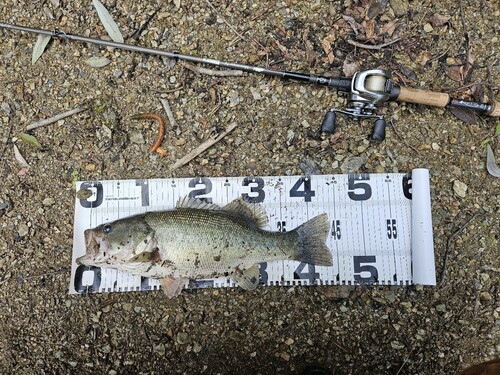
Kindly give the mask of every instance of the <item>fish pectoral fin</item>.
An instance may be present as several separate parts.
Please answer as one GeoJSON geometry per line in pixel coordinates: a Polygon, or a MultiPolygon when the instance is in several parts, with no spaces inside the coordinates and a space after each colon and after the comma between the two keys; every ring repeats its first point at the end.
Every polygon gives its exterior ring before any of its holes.
{"type": "Polygon", "coordinates": [[[180,294],[184,286],[188,280],[187,278],[164,278],[161,280],[162,288],[167,297],[170,298],[177,296],[180,294]]]}
{"type": "Polygon", "coordinates": [[[258,286],[259,282],[259,266],[256,264],[245,270],[236,270],[231,276],[232,279],[237,282],[240,287],[246,290],[254,290],[258,286]]]}

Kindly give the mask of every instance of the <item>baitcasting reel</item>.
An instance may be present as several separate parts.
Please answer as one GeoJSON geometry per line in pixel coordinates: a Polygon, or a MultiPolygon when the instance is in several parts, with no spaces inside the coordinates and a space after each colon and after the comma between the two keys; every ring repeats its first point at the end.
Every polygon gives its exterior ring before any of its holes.
{"type": "Polygon", "coordinates": [[[348,107],[344,110],[336,108],[332,108],[324,117],[321,127],[321,132],[332,133],[335,131],[335,127],[336,113],[340,113],[348,116],[356,120],[360,120],[364,118],[376,118],[371,136],[371,140],[382,141],[385,137],[385,132],[386,122],[383,116],[374,113],[377,108],[377,105],[388,100],[390,96],[392,88],[389,72],[378,69],[372,70],[362,71],[355,74],[352,80],[348,107]]]}

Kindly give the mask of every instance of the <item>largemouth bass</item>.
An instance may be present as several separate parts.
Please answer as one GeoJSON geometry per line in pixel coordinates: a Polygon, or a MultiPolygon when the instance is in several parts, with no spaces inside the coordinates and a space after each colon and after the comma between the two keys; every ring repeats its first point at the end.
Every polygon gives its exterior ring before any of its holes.
{"type": "Polygon", "coordinates": [[[294,260],[324,266],[332,266],[332,255],[325,242],[329,229],[327,214],[319,215],[289,232],[273,232],[262,229],[267,223],[267,215],[261,207],[248,204],[242,199],[237,199],[223,207],[207,203],[199,199],[183,198],[178,201],[175,209],[166,211],[150,212],[121,219],[85,231],[86,255],[77,259],[77,264],[111,268],[126,271],[136,275],[161,279],[164,292],[169,298],[178,295],[188,280],[224,276],[229,276],[245,290],[251,290],[257,287],[259,280],[259,263],[277,260],[294,260]]]}

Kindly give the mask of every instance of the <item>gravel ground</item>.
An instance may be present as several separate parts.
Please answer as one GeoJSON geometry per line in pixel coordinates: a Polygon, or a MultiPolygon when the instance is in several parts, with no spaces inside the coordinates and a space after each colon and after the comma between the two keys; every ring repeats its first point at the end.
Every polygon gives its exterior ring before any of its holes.
{"type": "MultiPolygon", "coordinates": [[[[447,110],[393,103],[387,106],[387,118],[394,123],[383,143],[367,142],[370,127],[350,122],[341,124],[338,136],[331,138],[317,133],[326,109],[344,104],[346,99],[327,89],[256,75],[220,78],[192,73],[180,63],[120,50],[55,40],[35,65],[30,64],[36,36],[0,30],[0,357],[0,374],[94,373],[105,374],[207,373],[298,374],[307,366],[319,365],[336,374],[452,374],[469,364],[499,356],[499,181],[486,173],[483,140],[493,136],[497,119],[482,117],[476,124],[464,124],[447,110]],[[417,167],[430,168],[437,270],[440,274],[448,238],[468,223],[451,241],[445,279],[439,287],[262,287],[251,293],[238,289],[185,291],[179,299],[167,300],[161,291],[68,296],[74,199],[73,179],[145,178],[300,174],[299,160],[308,155],[327,173],[341,173],[343,163],[362,156],[361,172],[405,172],[417,167]],[[164,157],[149,152],[156,130],[153,122],[129,120],[129,116],[142,111],[164,113],[159,98],[168,98],[182,133],[178,136],[168,128],[164,157]],[[221,142],[185,166],[169,174],[169,166],[209,136],[235,120],[240,125],[221,142]],[[42,145],[40,150],[18,139],[29,123],[84,105],[90,110],[32,132],[42,145]],[[25,175],[17,176],[21,168],[12,154],[14,141],[31,167],[25,175]],[[112,62],[99,70],[86,64],[87,58],[104,55],[112,62]]],[[[500,10],[495,0],[467,1],[392,1],[382,11],[368,1],[281,1],[274,4],[262,0],[145,2],[104,0],[129,43],[286,70],[338,75],[356,68],[387,67],[398,81],[412,86],[445,91],[482,81],[484,85],[472,87],[476,96],[494,97],[500,75],[498,25],[500,10]],[[380,50],[367,50],[347,43],[348,38],[366,44],[380,44],[398,37],[402,39],[380,50]],[[151,15],[151,21],[136,41],[132,35],[151,15]],[[373,22],[361,23],[364,9],[376,14],[373,22]],[[468,57],[474,69],[463,69],[468,57]]],[[[96,37],[107,37],[91,2],[4,0],[0,6],[0,21],[96,37]]],[[[454,92],[459,96],[470,97],[470,86],[454,92]]]]}

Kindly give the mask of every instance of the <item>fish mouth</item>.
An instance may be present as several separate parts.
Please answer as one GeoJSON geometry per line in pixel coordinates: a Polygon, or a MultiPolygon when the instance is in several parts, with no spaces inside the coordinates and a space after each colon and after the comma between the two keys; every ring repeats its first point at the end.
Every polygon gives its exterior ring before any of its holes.
{"type": "Polygon", "coordinates": [[[77,265],[81,265],[86,266],[84,265],[89,265],[90,261],[92,260],[90,256],[86,255],[85,255],[76,259],[76,261],[77,265]]]}
{"type": "Polygon", "coordinates": [[[88,229],[84,231],[84,235],[86,248],[86,255],[80,257],[75,260],[78,265],[92,265],[95,260],[95,258],[99,253],[100,247],[100,243],[96,237],[95,233],[92,229],[88,229]]]}
{"type": "Polygon", "coordinates": [[[89,257],[91,255],[96,256],[99,252],[100,247],[100,243],[97,240],[95,233],[92,229],[88,229],[84,231],[84,235],[86,248],[86,253],[89,257]]]}

